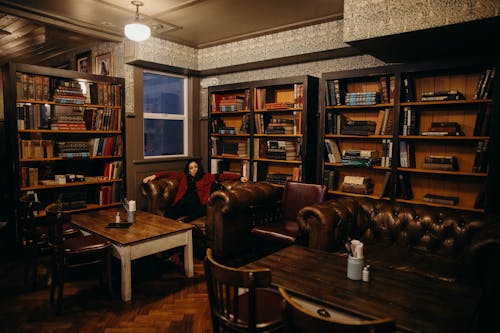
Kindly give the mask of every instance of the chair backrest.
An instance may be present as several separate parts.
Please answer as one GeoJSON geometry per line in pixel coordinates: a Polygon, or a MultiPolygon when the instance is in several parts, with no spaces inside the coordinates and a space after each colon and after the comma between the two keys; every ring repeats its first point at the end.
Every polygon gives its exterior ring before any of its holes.
{"type": "MultiPolygon", "coordinates": [[[[229,330],[233,331],[264,332],[266,325],[259,324],[259,329],[257,329],[257,318],[256,293],[259,288],[265,288],[270,286],[271,280],[271,273],[270,269],[244,270],[225,266],[215,261],[213,257],[212,250],[208,247],[204,264],[214,332],[217,332],[229,330]],[[238,296],[242,290],[248,292],[248,303],[242,304],[238,296]]],[[[269,322],[269,326],[276,325],[276,322],[269,322]]],[[[281,317],[279,323],[281,326],[281,317]]]]}
{"type": "Polygon", "coordinates": [[[33,194],[25,194],[19,198],[19,222],[24,234],[25,240],[33,240],[35,234],[36,234],[35,230],[36,224],[35,214],[41,209],[41,204],[33,194]]]}
{"type": "Polygon", "coordinates": [[[302,333],[314,333],[318,332],[341,333],[390,333],[395,332],[395,323],[393,319],[388,318],[377,320],[369,320],[356,322],[337,321],[330,318],[321,316],[305,309],[293,300],[287,292],[283,288],[279,288],[279,291],[284,300],[283,315],[283,320],[285,332],[302,333]]]}
{"type": "Polygon", "coordinates": [[[71,217],[69,213],[62,210],[62,204],[59,202],[56,203],[50,204],[45,208],[46,214],[46,219],[48,227],[48,231],[49,245],[52,247],[61,247],[63,243],[64,238],[63,227],[63,223],[71,221],[71,217]]]}
{"type": "Polygon", "coordinates": [[[282,212],[285,219],[295,220],[300,209],[313,204],[323,202],[327,192],[327,187],[323,185],[302,183],[298,182],[287,182],[283,193],[282,204],[282,212]]]}

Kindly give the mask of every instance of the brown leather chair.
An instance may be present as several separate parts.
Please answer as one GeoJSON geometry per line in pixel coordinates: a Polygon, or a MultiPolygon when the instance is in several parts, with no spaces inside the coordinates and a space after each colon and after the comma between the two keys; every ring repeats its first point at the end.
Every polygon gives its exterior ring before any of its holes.
{"type": "Polygon", "coordinates": [[[364,320],[348,322],[335,320],[330,317],[322,316],[307,310],[293,300],[287,292],[283,288],[279,288],[279,291],[284,300],[283,309],[283,324],[285,333],[311,333],[326,332],[333,333],[337,332],[346,333],[390,333],[395,332],[395,324],[394,320],[390,318],[386,318],[378,320],[364,320]]]}
{"type": "MultiPolygon", "coordinates": [[[[31,280],[32,288],[35,289],[38,276],[39,256],[48,250],[48,229],[47,225],[43,219],[38,217],[42,211],[41,203],[38,201],[35,195],[26,193],[19,200],[19,220],[22,233],[22,245],[24,249],[25,264],[24,281],[26,285],[31,275],[31,280]]],[[[81,231],[77,227],[70,223],[63,223],[62,228],[64,237],[69,238],[81,235],[81,231]]]]}
{"type": "Polygon", "coordinates": [[[112,294],[111,263],[111,242],[100,236],[92,234],[69,238],[64,238],[62,227],[63,223],[70,221],[71,217],[69,213],[62,211],[61,203],[55,203],[46,207],[47,220],[48,224],[48,244],[52,251],[52,260],[51,268],[52,278],[50,294],[50,301],[54,304],[56,285],[58,289],[58,294],[56,304],[56,310],[58,314],[62,311],[64,282],[66,270],[79,268],[94,265],[98,265],[102,266],[102,273],[106,272],[108,288],[110,295],[112,294]]]}
{"type": "Polygon", "coordinates": [[[282,328],[281,311],[282,300],[279,294],[274,290],[269,288],[271,281],[271,273],[270,269],[246,270],[233,268],[222,265],[214,260],[211,248],[207,249],[204,264],[210,304],[213,329],[214,333],[225,332],[280,332],[282,328]]]}
{"type": "Polygon", "coordinates": [[[282,245],[289,245],[295,243],[301,235],[297,219],[297,215],[300,209],[306,206],[322,202],[325,198],[327,191],[327,187],[323,185],[294,182],[286,182],[281,202],[281,218],[276,221],[255,226],[251,229],[251,234],[256,237],[266,239],[282,245]]]}

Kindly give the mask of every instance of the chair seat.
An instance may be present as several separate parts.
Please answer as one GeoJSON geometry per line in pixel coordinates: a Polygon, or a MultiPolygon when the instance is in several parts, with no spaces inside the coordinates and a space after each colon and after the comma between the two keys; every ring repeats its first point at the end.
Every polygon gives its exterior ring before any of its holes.
{"type": "Polygon", "coordinates": [[[280,221],[266,224],[252,228],[251,233],[253,235],[272,240],[287,244],[294,244],[299,235],[299,227],[298,223],[294,220],[285,219],[280,221]]]}
{"type": "Polygon", "coordinates": [[[97,235],[92,234],[90,235],[71,238],[64,240],[64,250],[65,254],[77,254],[91,251],[95,251],[108,248],[112,245],[108,240],[102,237],[97,235]]]}
{"type": "MultiPolygon", "coordinates": [[[[281,311],[282,297],[278,292],[271,289],[256,289],[256,320],[257,326],[264,324],[266,325],[281,324],[281,311]]],[[[238,303],[241,314],[240,315],[240,323],[244,324],[248,324],[248,300],[249,294],[246,292],[239,296],[238,303]]]]}

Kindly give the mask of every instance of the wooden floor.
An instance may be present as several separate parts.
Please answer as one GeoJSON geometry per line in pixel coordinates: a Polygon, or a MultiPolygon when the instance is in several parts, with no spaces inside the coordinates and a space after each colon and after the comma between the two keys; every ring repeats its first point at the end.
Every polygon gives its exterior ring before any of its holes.
{"type": "Polygon", "coordinates": [[[168,332],[196,332],[203,333],[212,332],[207,292],[204,277],[202,261],[195,258],[194,268],[195,274],[193,278],[184,277],[182,264],[156,257],[147,257],[133,262],[132,273],[132,302],[123,303],[120,298],[120,271],[119,263],[115,258],[113,263],[114,295],[109,297],[104,286],[100,286],[97,277],[86,272],[79,273],[82,278],[65,284],[64,313],[57,316],[49,302],[49,288],[41,284],[47,284],[47,275],[42,273],[40,285],[35,291],[23,284],[23,263],[21,258],[15,255],[4,243],[0,243],[0,332],[29,332],[50,333],[63,332],[104,332],[109,333],[122,332],[145,333],[168,332]]]}

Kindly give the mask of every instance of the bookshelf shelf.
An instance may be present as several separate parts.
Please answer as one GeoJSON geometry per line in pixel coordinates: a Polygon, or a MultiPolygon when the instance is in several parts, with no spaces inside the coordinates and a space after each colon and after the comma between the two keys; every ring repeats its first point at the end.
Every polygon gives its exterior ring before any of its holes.
{"type": "Polygon", "coordinates": [[[223,154],[221,155],[212,155],[212,158],[221,159],[226,159],[243,160],[249,160],[249,158],[247,157],[240,156],[228,154],[223,154]]]}
{"type": "Polygon", "coordinates": [[[487,104],[492,103],[493,99],[486,99],[476,100],[470,99],[468,100],[459,100],[445,101],[413,102],[401,102],[400,105],[403,106],[447,106],[454,105],[479,104],[487,104]]]}
{"type": "Polygon", "coordinates": [[[390,139],[393,137],[390,135],[369,135],[365,136],[357,135],[353,135],[333,134],[325,134],[325,138],[335,138],[354,139],[358,139],[363,140],[367,139],[371,140],[390,139]]]}
{"type": "Polygon", "coordinates": [[[473,173],[475,172],[455,171],[433,170],[426,169],[412,168],[406,168],[398,167],[397,170],[401,172],[417,173],[428,174],[456,176],[478,177],[486,177],[489,175],[486,173],[481,172],[473,173]]]}
{"type": "Polygon", "coordinates": [[[394,104],[390,103],[378,103],[380,104],[362,105],[342,105],[328,106],[324,107],[327,109],[346,110],[358,110],[363,111],[366,109],[374,109],[383,108],[394,107],[394,104]]]}
{"type": "Polygon", "coordinates": [[[21,230],[17,224],[18,218],[18,198],[29,191],[35,192],[43,208],[59,198],[68,205],[85,203],[85,207],[74,211],[83,211],[119,205],[120,198],[124,196],[125,188],[125,117],[124,113],[125,91],[124,79],[108,76],[101,76],[45,67],[15,63],[3,65],[5,122],[7,129],[7,155],[12,167],[8,169],[8,187],[12,194],[8,205],[11,209],[8,217],[16,227],[16,239],[19,240],[21,230]],[[86,181],[61,184],[55,182],[56,175],[65,175],[68,180],[81,174],[86,181]]]}
{"type": "Polygon", "coordinates": [[[477,209],[461,205],[450,205],[435,203],[430,202],[422,200],[418,200],[414,199],[411,200],[399,199],[400,198],[396,199],[397,202],[406,203],[421,204],[431,206],[442,207],[446,207],[455,209],[468,211],[475,212],[484,212],[484,210],[482,209],[477,209]]]}
{"type": "Polygon", "coordinates": [[[489,139],[489,137],[487,136],[434,136],[430,136],[414,135],[404,136],[402,135],[398,137],[402,140],[422,140],[441,141],[445,140],[444,141],[448,140],[453,141],[477,141],[489,139]]]}
{"type": "Polygon", "coordinates": [[[304,109],[300,108],[285,108],[283,109],[260,109],[254,110],[254,113],[285,113],[295,111],[301,111],[304,109]]]}

